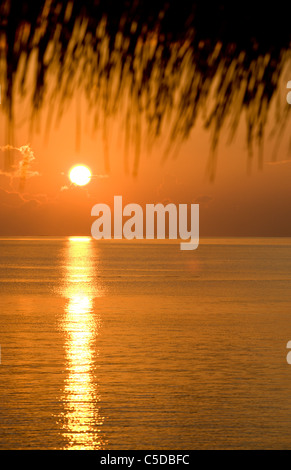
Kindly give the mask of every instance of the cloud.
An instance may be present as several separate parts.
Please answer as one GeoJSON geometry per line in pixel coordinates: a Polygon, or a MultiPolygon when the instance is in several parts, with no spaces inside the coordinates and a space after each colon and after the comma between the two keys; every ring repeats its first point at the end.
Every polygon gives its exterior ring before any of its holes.
{"type": "Polygon", "coordinates": [[[0,151],[4,152],[15,151],[19,152],[21,157],[17,164],[11,165],[11,170],[0,170],[0,174],[8,177],[11,179],[16,178],[20,178],[20,190],[24,189],[25,182],[27,178],[29,178],[40,175],[39,173],[30,169],[32,164],[35,160],[35,156],[33,151],[29,145],[24,145],[18,148],[10,145],[0,147],[0,151]]]}
{"type": "Polygon", "coordinates": [[[10,192],[0,189],[0,206],[8,207],[12,208],[15,207],[19,207],[25,202],[23,198],[18,193],[14,193],[10,192]]]}
{"type": "MultiPolygon", "coordinates": [[[[0,188],[0,207],[11,208],[19,208],[26,204],[31,203],[35,205],[39,205],[44,201],[37,199],[39,198],[33,198],[26,195],[25,196],[19,193],[15,192],[10,192],[0,188]]],[[[41,195],[40,198],[41,200],[41,195]]]]}

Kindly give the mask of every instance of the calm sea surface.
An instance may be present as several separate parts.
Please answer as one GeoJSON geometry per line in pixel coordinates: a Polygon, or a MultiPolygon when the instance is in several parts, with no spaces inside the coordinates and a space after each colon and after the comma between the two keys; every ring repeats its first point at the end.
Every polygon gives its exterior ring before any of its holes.
{"type": "Polygon", "coordinates": [[[212,240],[205,242],[195,252],[180,252],[179,245],[168,243],[99,242],[84,238],[0,239],[0,338],[1,350],[0,383],[0,449],[211,449],[270,448],[291,449],[291,367],[286,363],[287,343],[291,338],[291,239],[212,240]]]}

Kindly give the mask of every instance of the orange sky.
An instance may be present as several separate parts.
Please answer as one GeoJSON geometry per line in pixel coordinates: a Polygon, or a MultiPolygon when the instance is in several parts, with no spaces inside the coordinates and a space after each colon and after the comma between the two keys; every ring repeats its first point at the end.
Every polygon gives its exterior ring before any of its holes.
{"type": "MultiPolygon", "coordinates": [[[[114,195],[122,195],[125,203],[133,202],[141,204],[171,201],[175,203],[200,203],[200,236],[291,236],[291,222],[289,206],[291,199],[291,159],[288,163],[288,152],[289,136],[288,127],[277,153],[277,164],[270,164],[275,143],[274,139],[266,138],[264,152],[264,169],[258,170],[257,151],[254,157],[251,175],[247,171],[247,152],[243,116],[237,136],[232,144],[227,145],[227,133],[222,134],[218,154],[218,161],[215,182],[211,183],[206,173],[206,166],[210,148],[210,135],[198,124],[188,141],[182,145],[177,159],[161,164],[162,150],[157,144],[151,154],[142,145],[140,169],[137,179],[125,173],[123,161],[123,140],[113,125],[109,137],[111,170],[107,178],[104,166],[104,152],[101,133],[91,134],[92,123],[83,106],[81,120],[81,136],[80,151],[76,152],[76,102],[72,103],[57,129],[53,126],[47,142],[45,144],[44,119],[38,122],[39,132],[29,133],[27,103],[20,101],[17,106],[17,113],[14,146],[30,144],[35,154],[35,161],[30,169],[40,174],[28,179],[23,193],[19,192],[19,179],[0,175],[0,235],[89,235],[93,221],[90,210],[97,202],[112,205],[114,195]],[[67,176],[71,167],[78,163],[88,165],[96,176],[86,188],[71,187],[67,176]]],[[[0,147],[8,144],[3,112],[0,116],[0,147]]],[[[283,83],[280,91],[282,103],[286,102],[286,90],[283,83]]],[[[0,168],[4,170],[4,153],[0,152],[0,168]]],[[[273,123],[271,118],[266,135],[271,131],[273,123]]],[[[20,154],[14,152],[16,162],[20,154]]]]}

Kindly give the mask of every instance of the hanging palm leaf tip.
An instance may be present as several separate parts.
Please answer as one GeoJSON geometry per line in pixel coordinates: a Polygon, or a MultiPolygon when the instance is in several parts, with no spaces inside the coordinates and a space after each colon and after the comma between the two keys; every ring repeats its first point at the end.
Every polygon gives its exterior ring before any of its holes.
{"type": "Polygon", "coordinates": [[[217,2],[213,5],[202,1],[98,0],[66,1],[45,0],[39,1],[0,0],[0,78],[2,86],[3,106],[13,122],[14,96],[19,90],[24,95],[32,89],[27,84],[30,59],[34,57],[36,61],[32,98],[33,119],[46,101],[58,106],[58,113],[61,117],[65,104],[74,96],[75,89],[83,89],[96,124],[103,128],[105,140],[108,136],[108,121],[122,111],[126,142],[135,142],[137,153],[133,172],[137,172],[141,134],[144,126],[148,139],[154,139],[167,133],[171,148],[188,137],[198,118],[202,118],[205,126],[211,130],[213,151],[216,147],[221,130],[228,118],[231,125],[231,135],[235,133],[242,113],[246,115],[248,132],[247,139],[250,149],[255,139],[262,139],[271,101],[277,91],[280,75],[288,57],[291,38],[288,13],[276,4],[273,8],[259,7],[247,1],[242,4],[217,2]]]}

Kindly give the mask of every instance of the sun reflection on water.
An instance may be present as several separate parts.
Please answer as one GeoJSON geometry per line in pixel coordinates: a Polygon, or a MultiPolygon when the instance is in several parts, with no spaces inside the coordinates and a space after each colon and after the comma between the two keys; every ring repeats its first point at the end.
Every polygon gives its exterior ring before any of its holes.
{"type": "Polygon", "coordinates": [[[66,260],[65,275],[62,293],[68,300],[66,305],[62,327],[65,334],[65,341],[67,378],[65,382],[63,399],[64,411],[62,418],[62,431],[63,437],[67,442],[66,449],[77,450],[86,449],[99,450],[104,449],[105,444],[103,439],[101,430],[104,419],[100,414],[98,386],[96,382],[96,360],[98,356],[97,341],[100,328],[100,317],[93,309],[94,298],[102,296],[102,292],[96,280],[96,269],[98,273],[98,259],[96,262],[96,250],[93,250],[93,242],[90,238],[69,238],[66,254],[66,260]]]}

